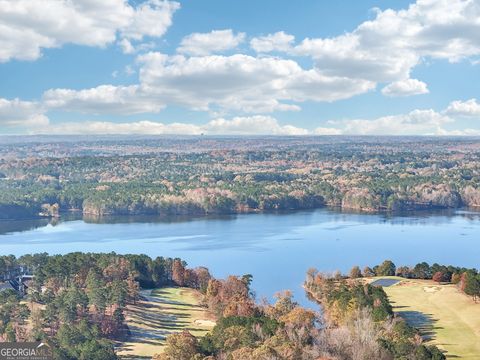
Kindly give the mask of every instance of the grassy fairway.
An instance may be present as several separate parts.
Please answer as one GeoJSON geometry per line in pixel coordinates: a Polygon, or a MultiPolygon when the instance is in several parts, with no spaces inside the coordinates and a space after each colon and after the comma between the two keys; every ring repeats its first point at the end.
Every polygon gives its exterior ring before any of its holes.
{"type": "Polygon", "coordinates": [[[215,325],[212,315],[199,305],[200,294],[196,291],[188,288],[162,288],[157,290],[141,292],[144,300],[139,301],[136,306],[128,305],[127,323],[131,332],[130,338],[119,348],[118,355],[125,358],[151,358],[154,354],[162,352],[166,336],[172,333],[187,330],[196,336],[202,336],[215,325]]]}
{"type": "Polygon", "coordinates": [[[480,359],[480,304],[475,304],[472,299],[458,291],[454,285],[439,285],[431,281],[413,280],[404,280],[396,285],[384,288],[394,307],[394,311],[404,317],[412,325],[420,328],[425,336],[430,339],[431,343],[438,345],[442,349],[447,351],[446,355],[450,358],[471,359],[480,359]]]}

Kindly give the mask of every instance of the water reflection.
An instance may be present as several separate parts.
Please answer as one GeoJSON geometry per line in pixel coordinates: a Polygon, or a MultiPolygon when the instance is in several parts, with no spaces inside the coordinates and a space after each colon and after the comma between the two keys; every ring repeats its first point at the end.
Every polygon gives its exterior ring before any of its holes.
{"type": "Polygon", "coordinates": [[[221,215],[191,216],[184,215],[170,216],[141,215],[131,216],[106,216],[84,215],[75,212],[62,214],[62,218],[18,220],[0,220],[0,235],[15,232],[21,232],[35,229],[49,225],[54,226],[67,222],[80,220],[89,224],[129,224],[133,223],[166,224],[190,222],[194,221],[217,220],[231,221],[240,217],[251,216],[274,216],[279,218],[291,216],[297,214],[310,214],[314,215],[319,212],[329,215],[330,221],[339,224],[327,229],[334,231],[350,226],[355,226],[359,224],[345,224],[349,222],[364,223],[376,223],[380,222],[398,225],[423,225],[427,223],[440,225],[451,222],[453,217],[461,217],[473,221],[480,220],[480,209],[464,209],[458,210],[450,209],[428,210],[408,212],[386,213],[369,213],[369,214],[336,208],[327,209],[298,211],[282,211],[259,214],[221,215]]]}
{"type": "Polygon", "coordinates": [[[0,254],[22,254],[36,252],[63,253],[74,251],[133,253],[144,253],[151,256],[163,256],[182,257],[192,266],[208,265],[215,276],[223,277],[229,274],[241,274],[250,273],[254,275],[254,287],[259,297],[270,296],[280,289],[292,289],[302,303],[306,303],[301,286],[307,269],[311,267],[330,272],[337,270],[347,272],[353,265],[372,266],[388,258],[400,265],[411,265],[423,261],[472,267],[477,267],[480,256],[480,213],[468,210],[424,212],[394,216],[387,214],[364,214],[334,211],[330,208],[314,211],[307,211],[223,216],[170,218],[140,217],[81,218],[76,213],[51,223],[47,220],[0,222],[0,254]]]}

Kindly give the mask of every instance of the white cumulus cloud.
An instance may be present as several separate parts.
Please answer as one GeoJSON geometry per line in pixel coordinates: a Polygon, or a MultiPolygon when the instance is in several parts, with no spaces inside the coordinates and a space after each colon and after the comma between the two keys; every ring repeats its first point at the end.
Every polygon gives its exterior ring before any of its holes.
{"type": "Polygon", "coordinates": [[[0,125],[15,126],[29,126],[31,134],[151,134],[216,135],[442,135],[480,135],[480,130],[474,128],[452,129],[455,119],[447,114],[446,110],[439,112],[429,109],[417,109],[405,114],[388,115],[372,119],[356,119],[330,120],[325,123],[330,126],[320,126],[310,130],[290,124],[281,125],[275,117],[264,115],[238,116],[230,118],[218,117],[203,124],[185,123],[165,123],[149,120],[129,122],[93,121],[65,122],[52,124],[48,122],[48,118],[42,113],[43,109],[36,102],[23,102],[19,100],[10,100],[0,99],[0,125]]]}
{"type": "Polygon", "coordinates": [[[416,79],[405,79],[407,80],[402,80],[390,83],[381,90],[382,94],[392,97],[407,96],[423,94],[429,93],[427,86],[427,84],[423,82],[416,79]]]}
{"type": "Polygon", "coordinates": [[[9,99],[0,98],[0,125],[11,127],[35,127],[48,125],[49,121],[48,117],[43,113],[45,112],[43,108],[39,103],[30,101],[22,101],[18,99],[8,100],[9,99]]]}
{"type": "Polygon", "coordinates": [[[226,29],[224,30],[214,30],[208,33],[193,33],[183,38],[177,51],[181,53],[192,55],[201,56],[217,53],[236,48],[240,44],[245,40],[245,33],[239,33],[235,34],[231,29],[226,29]]]}
{"type": "Polygon", "coordinates": [[[360,24],[354,31],[330,38],[306,38],[289,52],[298,55],[313,57],[318,68],[327,75],[352,77],[357,77],[378,82],[392,82],[408,79],[411,71],[423,58],[444,59],[453,62],[480,55],[480,21],[480,4],[478,0],[419,0],[405,9],[396,11],[391,9],[382,11],[378,10],[374,19],[360,24]]]}
{"type": "Polygon", "coordinates": [[[344,123],[343,130],[344,134],[354,134],[365,135],[369,134],[412,135],[430,135],[441,134],[443,125],[453,122],[452,119],[433,110],[415,110],[406,114],[385,116],[372,120],[349,120],[344,123]]]}
{"type": "MultiPolygon", "coordinates": [[[[168,106],[178,106],[198,111],[206,111],[218,118],[204,125],[182,124],[165,124],[149,121],[125,123],[101,122],[88,122],[90,131],[127,131],[166,133],[182,128],[186,133],[219,132],[242,133],[253,127],[256,133],[303,133],[307,130],[290,125],[281,125],[273,118],[262,114],[278,111],[299,111],[303,102],[332,102],[372,91],[382,84],[382,93],[390,97],[426,94],[429,90],[425,82],[411,77],[413,68],[424,61],[439,59],[455,62],[469,59],[473,62],[480,54],[480,0],[419,0],[402,10],[377,10],[371,20],[363,22],[352,31],[328,38],[306,38],[296,43],[294,36],[282,31],[250,39],[250,46],[257,54],[223,53],[238,48],[246,40],[246,34],[228,29],[191,34],[183,38],[176,52],[169,55],[151,51],[156,38],[163,36],[171,24],[173,15],[180,6],[178,2],[162,0],[129,1],[125,0],[0,0],[0,63],[14,59],[33,60],[41,56],[42,49],[60,47],[65,44],[72,44],[101,47],[116,43],[127,54],[150,51],[136,58],[135,70],[131,67],[113,73],[131,75],[138,69],[138,81],[132,85],[103,85],[86,89],[49,89],[38,102],[0,99],[0,124],[10,126],[33,124],[47,125],[49,110],[78,112],[86,114],[126,114],[157,113],[168,106]],[[276,56],[266,55],[274,51],[276,56]]],[[[475,98],[464,101],[454,101],[443,111],[415,110],[407,114],[393,115],[368,120],[361,118],[334,122],[332,127],[320,126],[311,132],[318,134],[445,134],[454,131],[445,129],[458,117],[471,118],[480,117],[480,105],[475,98]]],[[[66,129],[82,131],[79,124],[62,124],[66,129]]]]}
{"type": "Polygon", "coordinates": [[[93,135],[102,134],[111,134],[132,135],[130,134],[147,135],[178,134],[189,135],[197,135],[201,133],[199,126],[191,124],[176,123],[166,124],[160,122],[146,121],[140,121],[124,123],[101,121],[70,122],[51,125],[45,128],[32,129],[31,134],[89,134],[93,135]]]}
{"type": "Polygon", "coordinates": [[[445,111],[445,113],[452,116],[471,117],[480,117],[480,103],[475,99],[473,98],[466,101],[461,101],[459,100],[451,102],[445,111]]]}
{"type": "Polygon", "coordinates": [[[94,88],[80,90],[64,89],[52,89],[45,92],[43,96],[43,102],[46,107],[50,109],[62,109],[68,111],[74,111],[82,113],[95,114],[120,114],[155,113],[160,111],[166,106],[155,99],[149,97],[140,91],[138,85],[123,86],[104,85],[94,88]]]}
{"type": "MultiPolygon", "coordinates": [[[[100,47],[113,43],[119,38],[140,41],[146,36],[159,37],[163,35],[171,24],[173,13],[181,6],[177,2],[154,0],[148,0],[135,7],[129,4],[128,0],[104,0],[100,1],[84,0],[0,0],[0,62],[5,62],[12,59],[27,60],[34,60],[40,57],[42,49],[60,47],[65,44],[73,44],[100,47]]],[[[122,39],[122,45],[125,49],[126,43],[122,39]]]]}
{"type": "Polygon", "coordinates": [[[340,135],[343,133],[342,129],[329,127],[318,127],[312,132],[316,135],[340,135]]]}
{"type": "Polygon", "coordinates": [[[275,118],[268,116],[257,115],[246,117],[235,117],[231,119],[227,119],[221,118],[212,120],[204,124],[200,125],[188,123],[174,123],[166,124],[161,122],[151,121],[141,121],[121,123],[102,121],[68,122],[57,124],[52,124],[46,127],[42,127],[34,128],[30,133],[41,134],[134,134],[156,135],[167,134],[190,135],[198,135],[202,134],[209,135],[304,135],[308,134],[308,130],[289,125],[281,125],[275,118]]]}
{"type": "Polygon", "coordinates": [[[206,134],[219,134],[242,135],[304,135],[308,134],[308,130],[290,125],[280,125],[276,119],[270,116],[255,115],[257,116],[241,117],[234,117],[233,119],[227,120],[222,118],[213,120],[207,123],[203,128],[206,134]]]}
{"type": "Polygon", "coordinates": [[[240,54],[228,56],[215,55],[191,57],[165,55],[157,52],[152,52],[139,57],[140,68],[140,83],[143,91],[167,103],[179,104],[198,110],[210,110],[216,107],[221,109],[245,112],[270,112],[278,110],[299,110],[298,105],[290,103],[309,100],[318,101],[332,101],[348,98],[354,95],[366,92],[374,88],[375,84],[365,80],[326,76],[313,69],[305,70],[296,61],[271,57],[256,57],[240,54]]]}
{"type": "Polygon", "coordinates": [[[251,48],[257,52],[262,53],[266,53],[275,51],[279,51],[286,52],[291,50],[295,37],[292,35],[288,34],[283,31],[280,31],[273,34],[269,34],[265,36],[257,37],[253,38],[250,42],[251,48]]]}

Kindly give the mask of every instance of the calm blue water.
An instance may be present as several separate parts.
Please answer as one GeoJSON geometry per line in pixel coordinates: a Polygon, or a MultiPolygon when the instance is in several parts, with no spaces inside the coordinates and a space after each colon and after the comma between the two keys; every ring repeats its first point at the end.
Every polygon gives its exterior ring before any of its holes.
{"type": "Polygon", "coordinates": [[[184,258],[191,266],[206,265],[216,277],[223,277],[229,274],[253,274],[257,298],[270,297],[277,291],[290,288],[301,303],[306,303],[301,286],[308,268],[315,267],[322,271],[332,272],[336,270],[347,272],[353,265],[372,266],[390,258],[398,265],[411,265],[423,261],[474,267],[478,267],[480,260],[480,213],[461,211],[446,213],[422,213],[412,216],[388,217],[384,215],[352,214],[323,210],[277,214],[257,214],[241,215],[222,218],[203,218],[186,221],[154,222],[144,218],[115,218],[112,223],[88,223],[81,220],[65,221],[53,226],[44,221],[19,221],[0,224],[0,255],[11,254],[20,255],[33,252],[64,253],[75,251],[131,253],[144,253],[153,257],[158,255],[184,258]]]}
{"type": "Polygon", "coordinates": [[[382,278],[371,282],[371,285],[375,286],[388,287],[398,283],[399,281],[400,280],[392,279],[384,279],[382,278]]]}

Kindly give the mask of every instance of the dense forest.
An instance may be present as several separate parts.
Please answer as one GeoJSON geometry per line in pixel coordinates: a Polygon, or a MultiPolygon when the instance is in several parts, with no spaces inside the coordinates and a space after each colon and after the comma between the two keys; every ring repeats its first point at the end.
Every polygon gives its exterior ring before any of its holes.
{"type": "Polygon", "coordinates": [[[90,216],[147,214],[152,215],[197,215],[318,208],[324,206],[332,206],[359,211],[405,211],[417,209],[472,207],[480,207],[480,144],[474,138],[376,138],[372,137],[220,138],[198,137],[177,138],[89,139],[54,138],[5,138],[0,145],[0,218],[45,217],[59,216],[66,211],[77,211],[90,216]]]}
{"type": "Polygon", "coordinates": [[[129,330],[125,323],[126,305],[138,301],[140,288],[159,287],[170,285],[191,287],[197,289],[206,289],[211,276],[206,268],[187,269],[183,260],[159,257],[152,259],[145,255],[129,255],[78,253],[51,256],[43,254],[25,255],[17,259],[13,256],[0,256],[0,275],[4,277],[20,268],[25,272],[33,275],[33,279],[26,282],[28,288],[25,296],[14,289],[0,290],[0,341],[33,341],[48,340],[53,346],[55,359],[70,360],[101,360],[118,359],[113,345],[129,336],[129,330]]]}

